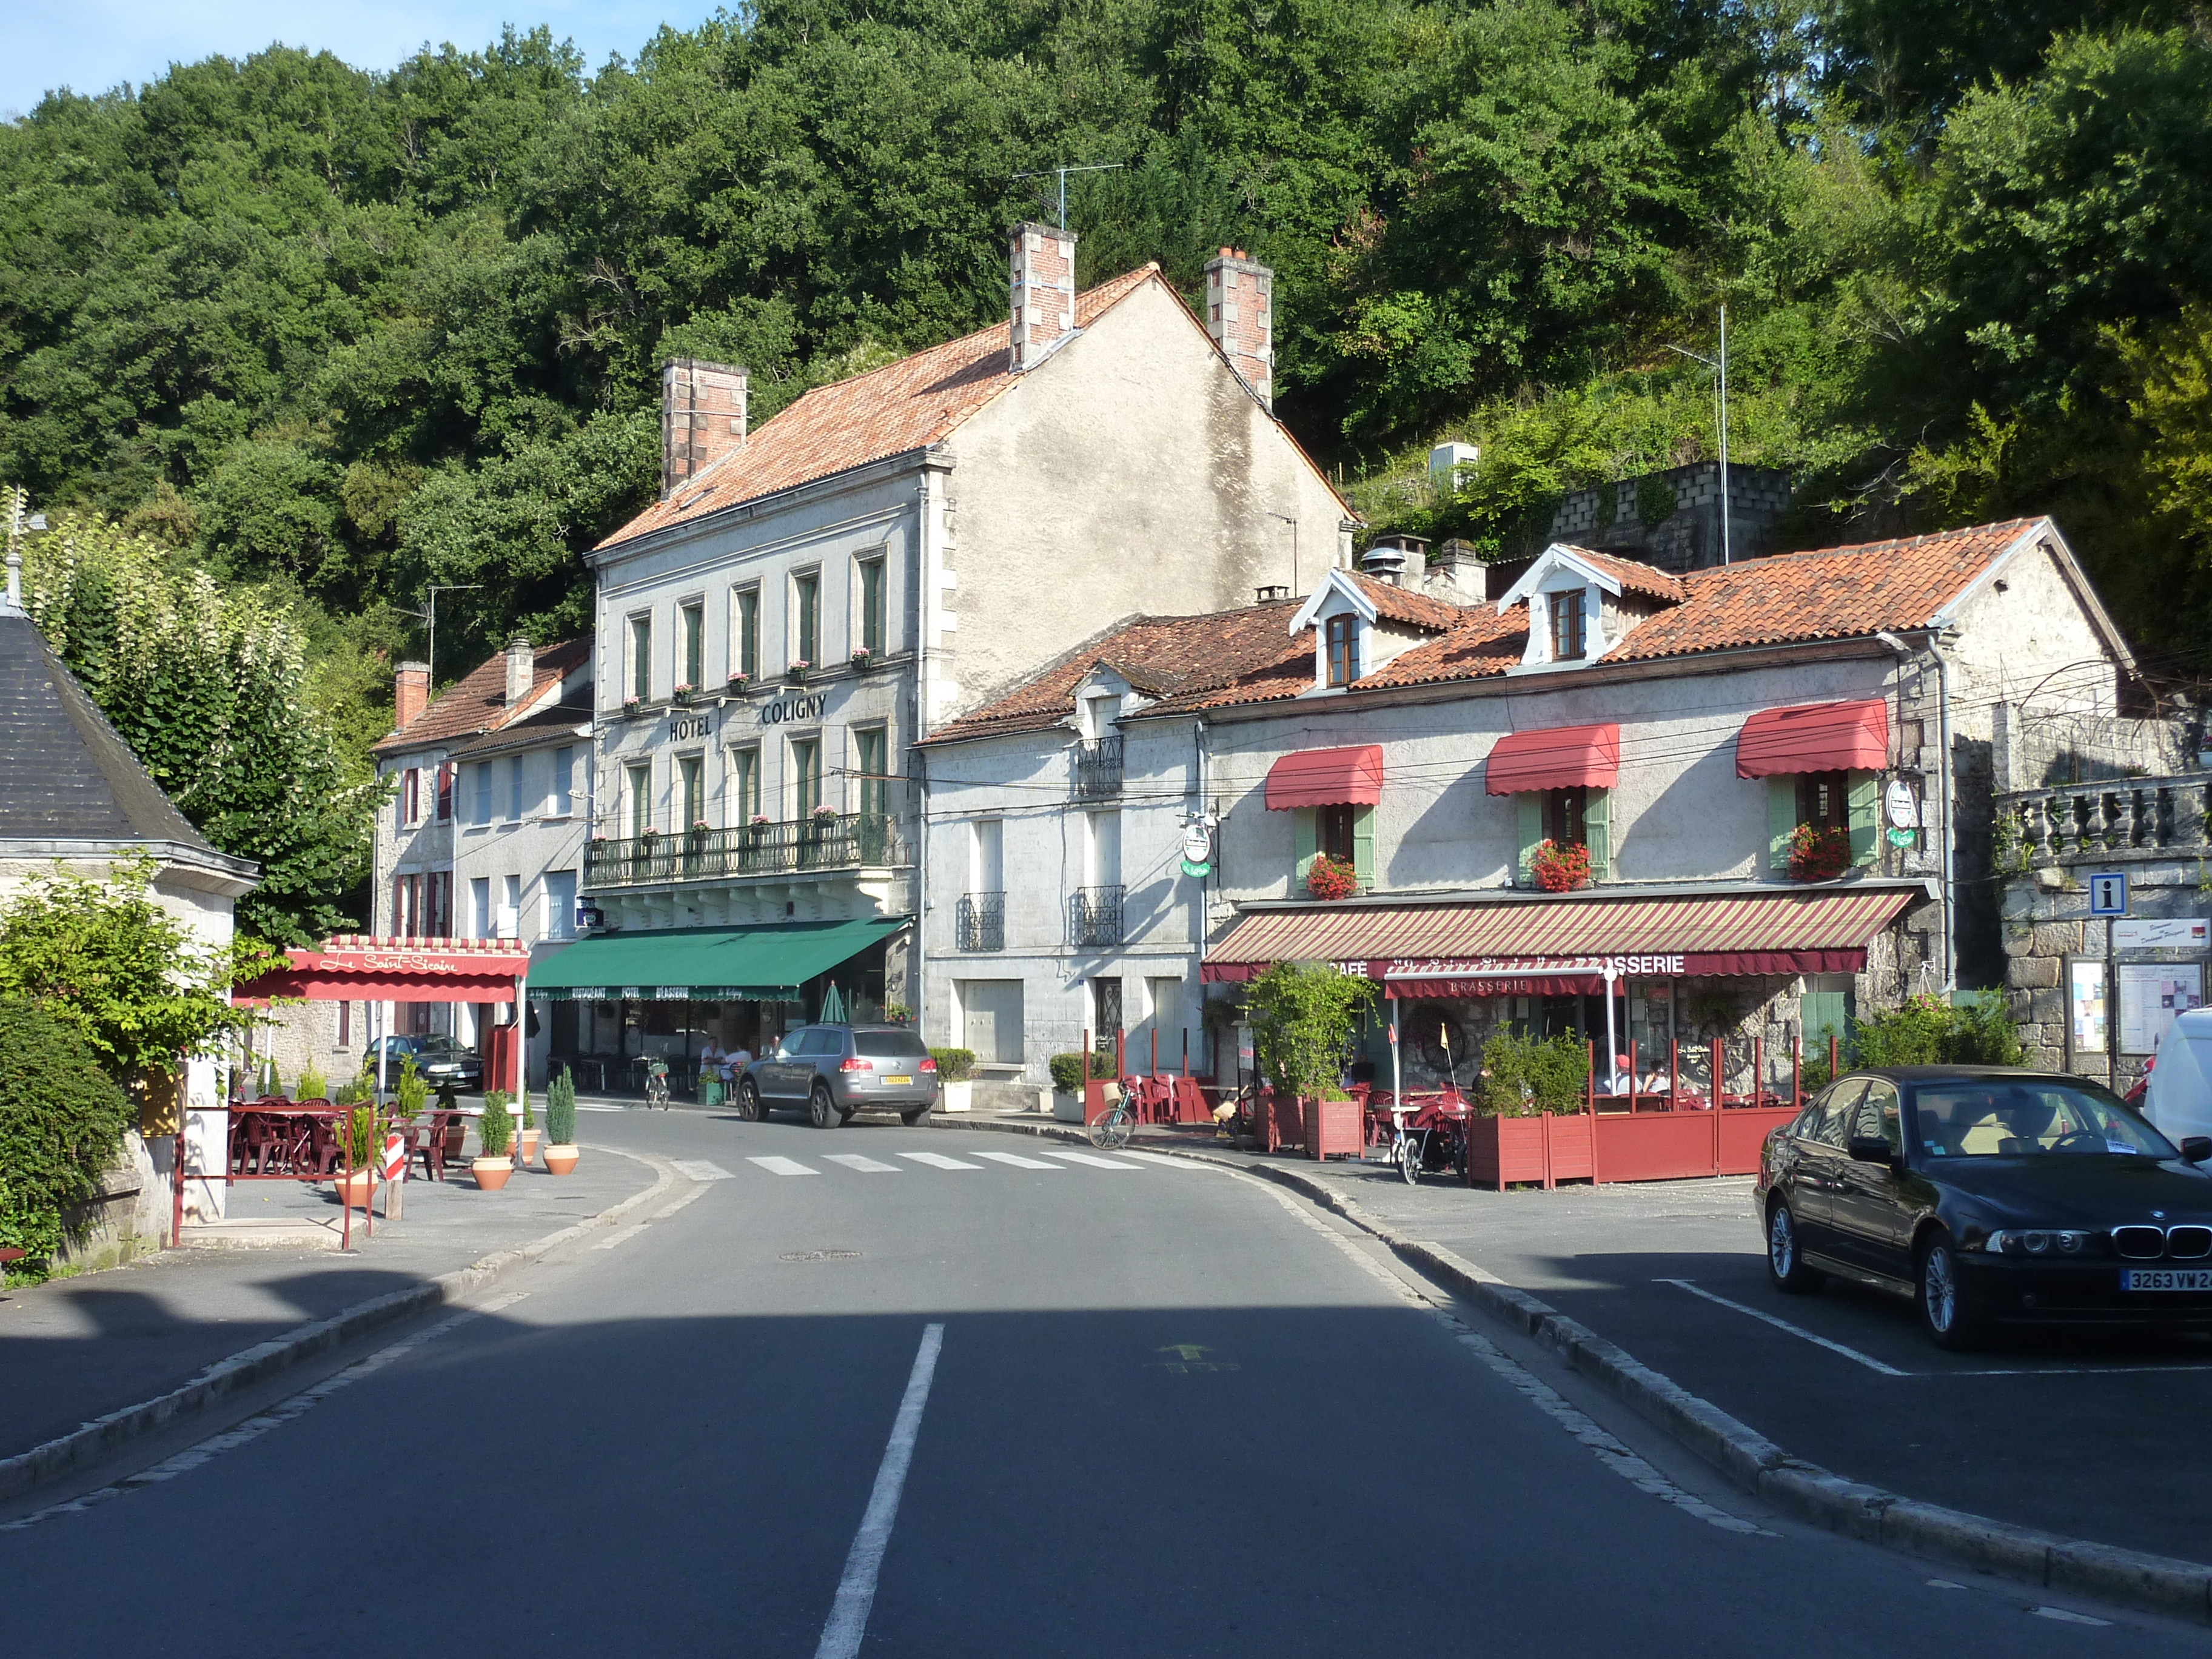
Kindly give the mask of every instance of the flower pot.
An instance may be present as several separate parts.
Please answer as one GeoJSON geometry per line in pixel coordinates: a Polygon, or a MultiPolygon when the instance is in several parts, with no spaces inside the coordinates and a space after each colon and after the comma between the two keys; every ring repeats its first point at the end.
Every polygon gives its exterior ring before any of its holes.
{"type": "Polygon", "coordinates": [[[331,1177],[332,1184],[345,1206],[368,1209],[373,1194],[375,1176],[372,1169],[362,1168],[355,1170],[350,1176],[335,1175],[331,1177]]]}
{"type": "Polygon", "coordinates": [[[512,1163],[506,1157],[487,1158],[479,1156],[471,1162],[471,1171],[480,1188],[488,1191],[498,1191],[505,1186],[514,1172],[512,1163]]]}
{"type": "Polygon", "coordinates": [[[535,1128],[519,1130],[520,1160],[525,1166],[535,1163],[542,1132],[535,1128]]]}
{"type": "Polygon", "coordinates": [[[971,1109],[972,1080],[957,1080],[940,1083],[939,1107],[946,1112],[966,1112],[971,1109]]]}
{"type": "Polygon", "coordinates": [[[1062,1091],[1055,1090],[1052,1092],[1053,1116],[1058,1121],[1079,1124],[1084,1121],[1084,1103],[1082,1095],[1062,1091]]]}
{"type": "Polygon", "coordinates": [[[565,1176],[572,1172],[580,1158],[581,1150],[574,1144],[546,1146],[544,1152],[545,1165],[549,1173],[556,1176],[565,1176]]]}

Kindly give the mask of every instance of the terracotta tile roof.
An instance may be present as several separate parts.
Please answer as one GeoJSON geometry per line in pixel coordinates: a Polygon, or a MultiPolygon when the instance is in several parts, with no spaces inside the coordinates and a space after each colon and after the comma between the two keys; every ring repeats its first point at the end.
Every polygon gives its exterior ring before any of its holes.
{"type": "MultiPolygon", "coordinates": [[[[587,636],[538,648],[534,653],[534,675],[530,696],[511,708],[505,702],[506,652],[495,653],[434,701],[403,732],[394,732],[375,744],[373,752],[388,756],[476,737],[506,726],[540,696],[573,672],[590,665],[592,641],[587,636]]],[[[587,710],[570,723],[590,718],[587,710]]]]}
{"type": "MultiPolygon", "coordinates": [[[[665,501],[656,502],[598,544],[602,549],[753,499],[939,441],[1019,379],[1008,369],[1010,323],[1002,322],[875,370],[810,391],[748,436],[747,441],[665,501]]],[[[1107,310],[1158,275],[1158,264],[1148,264],[1077,296],[1077,326],[1087,327],[1107,310]]]]}
{"type": "Polygon", "coordinates": [[[1571,544],[1563,544],[1574,555],[1617,580],[1625,591],[1644,594],[1672,604],[1679,604],[1686,596],[1683,579],[1645,563],[1571,544]]]}
{"type": "MultiPolygon", "coordinates": [[[[1602,659],[1607,663],[1660,659],[1717,650],[1853,637],[1924,627],[1994,560],[2045,520],[2021,520],[1910,538],[1757,559],[1688,573],[1680,579],[1681,603],[1638,623],[1623,643],[1602,659]]],[[[1519,662],[1526,638],[1525,605],[1501,616],[1492,607],[1449,635],[1410,650],[1358,684],[1363,688],[1431,683],[1502,673],[1519,662]]]]}
{"type": "Polygon", "coordinates": [[[1237,702],[1294,695],[1312,684],[1314,655],[1310,632],[1292,637],[1288,625],[1304,601],[1285,599],[1228,611],[1188,617],[1138,618],[1066,654],[1006,696],[945,726],[926,741],[933,744],[1049,728],[1073,714],[1075,688],[1097,666],[1111,669],[1169,711],[1206,707],[1214,701],[1237,702]]]}
{"type": "Polygon", "coordinates": [[[1352,578],[1376,606],[1379,617],[1432,631],[1449,631],[1467,621],[1468,611],[1464,607],[1383,581],[1363,574],[1354,574],[1352,578]]]}

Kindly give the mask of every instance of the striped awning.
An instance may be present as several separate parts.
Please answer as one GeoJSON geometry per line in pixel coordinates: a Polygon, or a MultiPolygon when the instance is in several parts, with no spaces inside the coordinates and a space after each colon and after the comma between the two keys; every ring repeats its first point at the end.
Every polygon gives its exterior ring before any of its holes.
{"type": "Polygon", "coordinates": [[[1595,988],[1607,968],[1632,977],[1781,975],[1860,971],[1869,940],[1927,896],[1920,884],[1887,884],[1813,890],[1784,888],[1674,896],[1547,896],[1448,904],[1318,905],[1254,913],[1244,917],[1205,958],[1200,976],[1208,981],[1242,981],[1280,961],[1323,961],[1384,982],[1398,994],[1464,997],[1551,994],[1595,988]]]}

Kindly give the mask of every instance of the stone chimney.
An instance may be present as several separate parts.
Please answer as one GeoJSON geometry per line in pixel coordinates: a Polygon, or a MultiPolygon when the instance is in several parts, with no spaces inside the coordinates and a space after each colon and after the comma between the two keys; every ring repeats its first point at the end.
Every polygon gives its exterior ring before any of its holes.
{"type": "Polygon", "coordinates": [[[505,706],[512,708],[527,699],[534,679],[534,650],[526,638],[518,636],[510,641],[505,653],[505,706]]]}
{"type": "Polygon", "coordinates": [[[1010,236],[1010,292],[1012,313],[1009,368],[1018,374],[1033,368],[1075,329],[1075,233],[1027,221],[1015,228],[1010,236]]]}
{"type": "Polygon", "coordinates": [[[404,661],[398,665],[395,675],[395,731],[404,731],[422,714],[429,699],[429,666],[426,662],[404,661]]]}
{"type": "Polygon", "coordinates": [[[1206,266],[1206,323],[1208,333],[1259,400],[1272,412],[1272,270],[1237,249],[1224,247],[1206,266]]]}
{"type": "Polygon", "coordinates": [[[747,372],[744,368],[690,359],[665,362],[662,368],[662,462],[661,499],[665,501],[713,463],[744,443],[747,434],[747,372]]]}
{"type": "Polygon", "coordinates": [[[1488,597],[1488,568],[1480,558],[1473,544],[1454,538],[1442,542],[1428,556],[1422,587],[1430,597],[1455,605],[1474,605],[1485,602],[1488,597]]]}

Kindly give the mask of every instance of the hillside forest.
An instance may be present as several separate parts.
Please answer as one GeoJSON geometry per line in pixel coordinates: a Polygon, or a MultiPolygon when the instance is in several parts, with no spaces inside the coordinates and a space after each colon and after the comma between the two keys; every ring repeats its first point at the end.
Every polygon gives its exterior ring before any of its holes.
{"type": "Polygon", "coordinates": [[[28,555],[51,639],[118,702],[134,693],[115,641],[149,651],[131,607],[199,607],[252,685],[201,706],[199,734],[170,743],[173,785],[239,734],[240,709],[285,710],[284,787],[314,797],[307,830],[274,787],[196,818],[236,852],[288,836],[291,876],[252,919],[270,937],[305,937],[362,902],[368,745],[388,724],[391,657],[422,653],[423,595],[445,584],[437,678],[447,682],[516,630],[550,641],[586,626],[589,584],[578,554],[650,497],[657,479],[656,364],[684,353],[746,363],[758,422],[805,389],[1002,317],[1006,228],[1048,211],[1055,164],[1120,164],[1068,181],[1085,283],[1153,258],[1194,297],[1208,254],[1233,242],[1277,270],[1278,411],[1378,529],[1405,528],[1510,551],[1565,490],[1712,455],[1717,431],[1707,356],[1728,306],[1731,459],[1789,471],[1797,490],[1786,544],[1807,546],[2031,513],[2055,514],[2158,680],[2186,690],[2207,674],[2212,544],[2212,14],[2180,0],[763,0],[594,66],[541,29],[367,68],[286,48],[177,66],[149,85],[50,94],[0,127],[0,471],[55,524],[28,555]],[[1448,437],[1479,444],[1484,460],[1455,495],[1425,483],[1426,447],[1448,437]]]}

